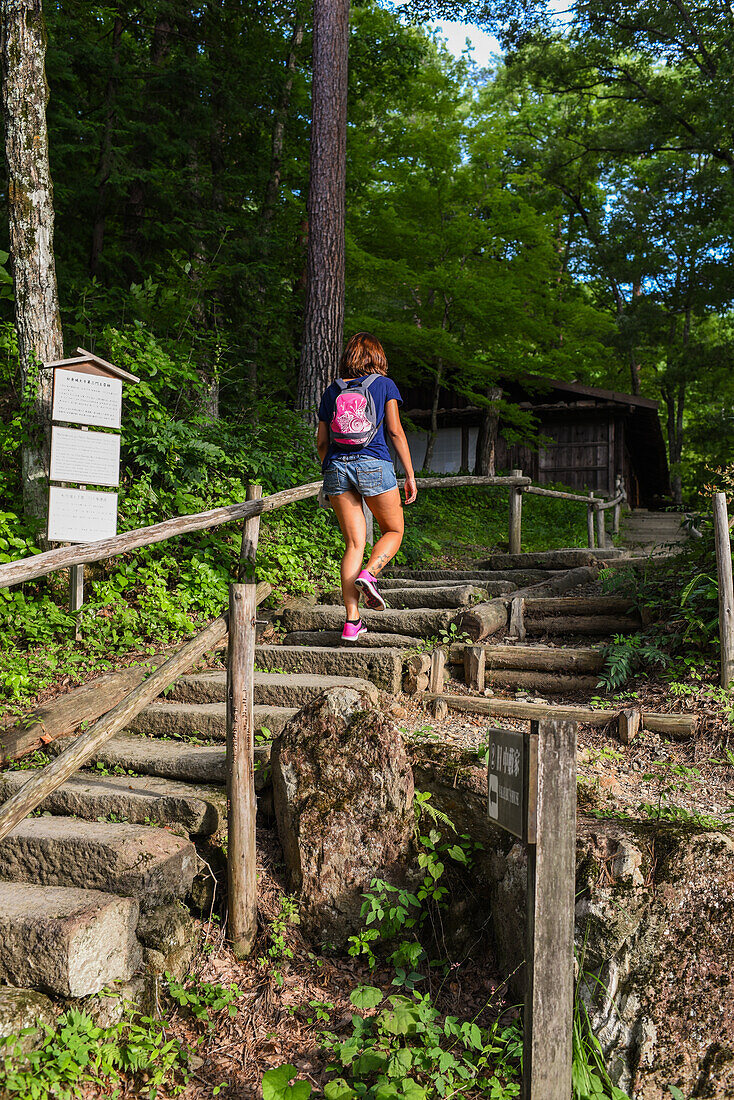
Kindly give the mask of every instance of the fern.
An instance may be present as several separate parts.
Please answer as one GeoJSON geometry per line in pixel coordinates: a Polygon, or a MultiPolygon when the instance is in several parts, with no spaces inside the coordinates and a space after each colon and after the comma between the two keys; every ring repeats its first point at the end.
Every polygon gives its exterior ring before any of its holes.
{"type": "Polygon", "coordinates": [[[608,692],[618,691],[633,674],[652,668],[665,669],[670,665],[670,657],[649,634],[643,632],[629,636],[617,634],[605,648],[605,666],[598,683],[598,688],[608,692]]]}

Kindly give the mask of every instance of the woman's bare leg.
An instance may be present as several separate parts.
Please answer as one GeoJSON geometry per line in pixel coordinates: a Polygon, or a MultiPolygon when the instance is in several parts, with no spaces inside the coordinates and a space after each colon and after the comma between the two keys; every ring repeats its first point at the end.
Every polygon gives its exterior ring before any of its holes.
{"type": "Polygon", "coordinates": [[[336,514],[345,543],[345,550],[341,564],[341,584],[347,619],[353,621],[359,618],[358,602],[360,594],[353,583],[362,568],[366,537],[366,523],[363,511],[361,497],[355,490],[328,497],[336,514]]]}
{"type": "Polygon", "coordinates": [[[387,564],[395,555],[400,547],[404,532],[404,516],[398,487],[383,493],[365,498],[365,502],[377,521],[382,535],[373,548],[366,568],[374,576],[378,576],[387,564]]]}

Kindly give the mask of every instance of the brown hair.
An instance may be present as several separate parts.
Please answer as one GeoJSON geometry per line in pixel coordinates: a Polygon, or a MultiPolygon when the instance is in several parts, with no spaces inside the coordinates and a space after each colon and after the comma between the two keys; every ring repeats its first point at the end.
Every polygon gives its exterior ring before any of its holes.
{"type": "Polygon", "coordinates": [[[350,379],[365,376],[371,374],[387,375],[388,369],[387,359],[383,348],[379,341],[371,333],[361,332],[350,337],[341,358],[339,368],[339,377],[343,379],[350,379]]]}

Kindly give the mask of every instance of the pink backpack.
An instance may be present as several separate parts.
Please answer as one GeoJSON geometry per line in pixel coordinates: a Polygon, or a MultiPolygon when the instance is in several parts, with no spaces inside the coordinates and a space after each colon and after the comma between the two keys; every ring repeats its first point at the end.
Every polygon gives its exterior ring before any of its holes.
{"type": "Polygon", "coordinates": [[[336,446],[348,450],[356,450],[367,446],[375,436],[382,422],[377,420],[377,413],[374,401],[369,391],[370,386],[381,375],[373,374],[354,380],[336,380],[340,390],[336,398],[332,419],[329,426],[331,442],[336,446]]]}

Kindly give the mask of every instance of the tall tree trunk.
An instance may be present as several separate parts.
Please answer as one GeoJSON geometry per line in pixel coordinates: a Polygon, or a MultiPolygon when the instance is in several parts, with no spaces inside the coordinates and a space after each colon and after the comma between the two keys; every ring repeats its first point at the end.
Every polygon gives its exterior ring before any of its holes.
{"type": "Polygon", "coordinates": [[[344,309],[347,81],[349,17],[349,0],[314,0],[314,22],[312,120],[310,150],[310,182],[308,202],[309,225],[307,263],[307,287],[297,400],[298,408],[310,412],[309,419],[315,422],[315,411],[324,388],[336,375],[342,342],[344,309]]]}
{"type": "Polygon", "coordinates": [[[681,382],[676,386],[664,387],[662,391],[666,406],[666,422],[673,502],[677,505],[682,504],[682,479],[680,466],[682,458],[683,440],[683,417],[685,398],[685,385],[681,382]]]}
{"type": "Polygon", "coordinates": [[[430,426],[427,438],[426,447],[422,468],[430,472],[438,429],[438,422],[437,424],[439,402],[443,373],[443,360],[439,358],[437,361],[437,370],[434,381],[430,426]]]}
{"type": "Polygon", "coordinates": [[[488,386],[486,392],[486,396],[490,403],[486,409],[480,425],[477,440],[474,474],[480,476],[494,476],[496,472],[496,449],[498,434],[499,412],[499,402],[503,393],[499,386],[488,386]]]}
{"type": "Polygon", "coordinates": [[[51,371],[39,372],[39,365],[64,356],[53,245],[54,227],[53,194],[49,165],[46,114],[48,91],[45,75],[46,36],[41,0],[0,0],[0,47],[2,70],[2,103],[8,183],[9,234],[15,302],[15,316],[23,395],[26,438],[22,452],[23,501],[26,516],[44,522],[46,517],[51,405],[51,371]]]}
{"type": "Polygon", "coordinates": [[[113,131],[115,123],[115,110],[119,72],[119,50],[123,28],[122,18],[118,15],[114,19],[112,43],[112,65],[108,79],[105,96],[106,106],[105,122],[101,146],[97,191],[97,200],[92,230],[92,237],[89,266],[90,277],[96,276],[103,247],[106,224],[108,186],[113,164],[113,131]]]}

